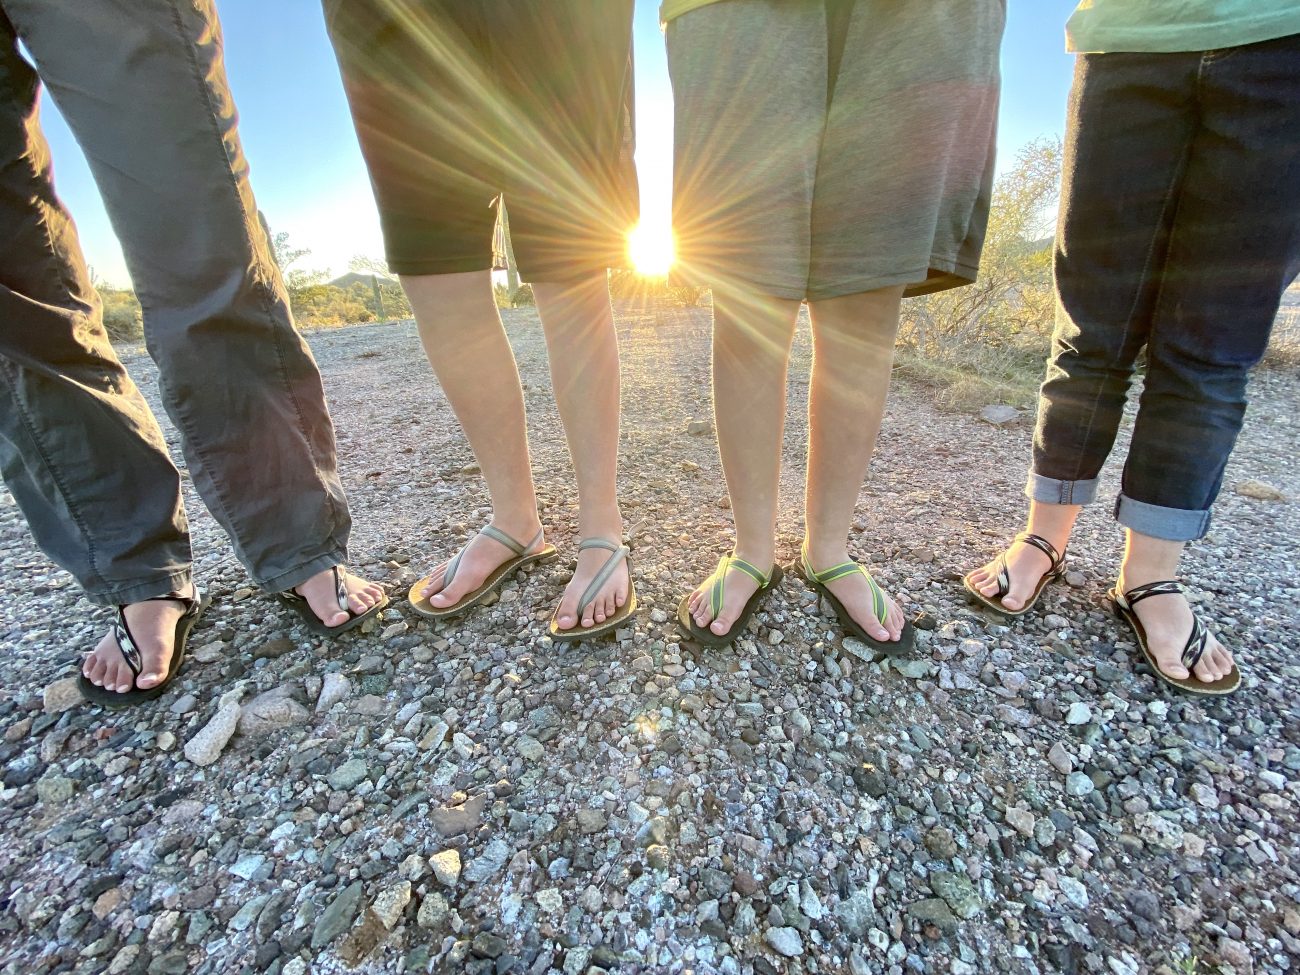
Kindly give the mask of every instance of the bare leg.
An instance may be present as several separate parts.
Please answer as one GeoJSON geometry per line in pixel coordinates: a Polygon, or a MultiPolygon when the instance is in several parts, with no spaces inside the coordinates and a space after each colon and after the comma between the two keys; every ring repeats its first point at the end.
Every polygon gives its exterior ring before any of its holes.
{"type": "MultiPolygon", "coordinates": [[[[411,304],[426,354],[479,463],[491,497],[494,526],[525,544],[541,529],[527,443],[524,402],[515,361],[495,306],[489,270],[455,274],[400,277],[411,304]]],[[[453,582],[444,588],[442,581],[445,563],[437,568],[424,592],[432,606],[445,609],[479,586],[492,571],[513,554],[499,542],[477,535],[468,547],[453,582]]]]}
{"type": "MultiPolygon", "coordinates": [[[[576,476],[579,502],[579,529],[581,538],[598,537],[618,543],[622,535],[622,519],[617,500],[617,473],[620,407],[619,354],[605,272],[564,283],[534,283],[533,288],[546,337],[553,385],[576,476]]],[[[579,553],[576,571],[563,596],[557,616],[558,628],[569,629],[577,624],[577,603],[610,554],[595,548],[579,553]]],[[[586,609],[581,622],[584,627],[603,622],[627,601],[630,579],[625,562],[586,609]]]]}
{"type": "MultiPolygon", "coordinates": [[[[1001,600],[1002,605],[1012,611],[1021,609],[1032,594],[1044,574],[1049,571],[1051,564],[1047,555],[1036,547],[1022,542],[1015,542],[1008,548],[1006,560],[1011,589],[1001,600]]],[[[1026,531],[1038,535],[1051,543],[1059,553],[1065,553],[1075,520],[1082,509],[1080,505],[1052,504],[1031,500],[1026,531]]],[[[997,577],[1000,567],[996,558],[971,573],[970,581],[975,588],[989,598],[995,598],[998,588],[997,577]]]]}
{"type": "MultiPolygon", "coordinates": [[[[785,409],[786,375],[799,301],[743,294],[720,288],[714,291],[713,381],[715,413],[720,454],[736,526],[735,555],[763,570],[774,564],[775,530],[785,409]]],[[[747,574],[735,570],[728,576],[723,603],[717,618],[713,618],[707,592],[702,587],[693,593],[687,607],[697,624],[719,635],[727,634],[758,585],[747,574]]]]}
{"type": "MultiPolygon", "coordinates": [[[[875,445],[891,376],[893,351],[903,287],[899,286],[810,303],[814,343],[814,360],[809,398],[809,450],[806,489],[806,540],[809,559],[815,569],[825,569],[849,560],[847,541],[853,514],[875,445]]],[[[884,625],[874,616],[872,596],[867,580],[859,573],[831,582],[828,587],[864,629],[877,640],[898,640],[904,626],[904,615],[892,599],[887,601],[887,616],[884,625]]]]}
{"type": "MultiPolygon", "coordinates": [[[[1189,675],[1181,661],[1182,651],[1192,630],[1192,611],[1182,594],[1167,594],[1148,597],[1137,604],[1134,611],[1138,614],[1147,637],[1148,646],[1162,671],[1169,676],[1182,679],[1189,675]]],[[[1126,549],[1117,585],[1121,593],[1151,582],[1176,579],[1178,564],[1186,543],[1153,538],[1128,529],[1126,549]]],[[[1227,675],[1232,670],[1232,655],[1212,635],[1207,647],[1194,669],[1194,676],[1205,682],[1212,682],[1227,675]]]]}

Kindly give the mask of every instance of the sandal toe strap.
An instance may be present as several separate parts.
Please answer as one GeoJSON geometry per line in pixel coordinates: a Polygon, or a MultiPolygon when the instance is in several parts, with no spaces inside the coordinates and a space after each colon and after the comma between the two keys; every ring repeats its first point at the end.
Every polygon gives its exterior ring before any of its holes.
{"type": "Polygon", "coordinates": [[[1009,571],[1006,560],[1006,553],[1004,552],[998,557],[998,564],[999,568],[996,575],[997,589],[995,598],[999,600],[1010,592],[1011,586],[1009,571]]]}
{"type": "Polygon", "coordinates": [[[807,555],[806,544],[802,556],[805,575],[812,581],[822,586],[842,578],[859,573],[866,579],[872,596],[873,614],[879,622],[884,623],[888,614],[887,598],[883,590],[864,566],[854,561],[848,561],[820,571],[813,569],[807,555]]]}
{"type": "Polygon", "coordinates": [[[725,592],[725,582],[727,574],[733,569],[740,571],[755,581],[761,589],[766,587],[771,579],[771,571],[765,573],[753,564],[732,554],[721,557],[713,576],[710,591],[710,600],[713,618],[720,614],[725,592]]]}
{"type": "Polygon", "coordinates": [[[1209,632],[1201,619],[1193,614],[1193,624],[1191,632],[1182,652],[1181,659],[1182,664],[1190,673],[1197,664],[1208,647],[1209,639],[1209,632]]]}
{"type": "Polygon", "coordinates": [[[616,544],[603,539],[594,538],[583,540],[578,547],[579,551],[594,549],[602,549],[612,553],[585,589],[578,603],[577,615],[580,619],[586,610],[596,597],[622,561],[628,558],[630,551],[629,546],[616,544]]]}

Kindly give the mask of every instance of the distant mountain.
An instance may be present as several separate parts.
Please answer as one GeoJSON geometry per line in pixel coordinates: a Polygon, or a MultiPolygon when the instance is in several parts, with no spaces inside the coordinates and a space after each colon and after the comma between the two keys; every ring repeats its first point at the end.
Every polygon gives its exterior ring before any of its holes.
{"type": "Polygon", "coordinates": [[[349,289],[356,284],[362,284],[368,287],[372,285],[373,278],[378,277],[381,283],[392,282],[391,278],[366,272],[349,272],[327,283],[330,285],[345,290],[349,289]]]}

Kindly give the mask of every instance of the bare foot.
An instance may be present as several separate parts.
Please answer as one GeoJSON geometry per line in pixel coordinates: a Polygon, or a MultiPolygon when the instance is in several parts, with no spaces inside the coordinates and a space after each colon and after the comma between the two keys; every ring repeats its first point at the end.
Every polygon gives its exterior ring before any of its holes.
{"type": "MultiPolygon", "coordinates": [[[[883,624],[876,614],[872,588],[863,572],[853,572],[823,585],[840,601],[853,619],[874,639],[880,641],[896,642],[900,639],[905,623],[905,617],[901,609],[893,599],[886,594],[885,601],[886,612],[883,624]]],[[[851,561],[846,550],[842,549],[837,552],[809,552],[808,557],[814,568],[819,565],[827,568],[851,561]]]]}
{"type": "MultiPolygon", "coordinates": [[[[141,674],[136,676],[124,658],[113,630],[109,631],[83,663],[82,673],[92,683],[107,690],[124,693],[137,689],[146,690],[156,686],[165,679],[171,661],[176,625],[185,610],[184,604],[171,600],[149,600],[127,605],[125,612],[129,633],[142,658],[141,674]]],[[[186,594],[194,596],[192,583],[186,594]]]]}
{"type": "MultiPolygon", "coordinates": [[[[478,589],[495,570],[508,561],[517,557],[515,552],[500,542],[480,532],[473,537],[463,551],[458,568],[450,584],[444,584],[444,577],[451,558],[437,566],[430,575],[428,584],[421,589],[421,594],[433,608],[445,609],[456,604],[468,594],[478,589]]],[[[531,526],[524,526],[524,531],[513,531],[511,526],[500,528],[510,537],[521,540],[538,536],[541,522],[534,521],[531,526]]],[[[539,538],[524,554],[531,554],[545,547],[545,538],[539,538]]]]}
{"type": "MultiPolygon", "coordinates": [[[[1000,600],[1002,607],[1013,612],[1021,610],[1032,596],[1044,574],[1051,570],[1051,559],[1041,550],[1017,537],[1006,551],[1006,565],[1010,583],[1010,589],[1000,600]]],[[[998,585],[998,574],[1001,568],[1001,555],[986,564],[972,571],[967,578],[972,586],[983,595],[992,600],[997,599],[998,585]]]]}
{"type": "MultiPolygon", "coordinates": [[[[717,636],[728,636],[749,600],[759,588],[759,583],[748,573],[733,566],[726,572],[722,603],[716,616],[713,612],[711,597],[714,576],[710,575],[690,595],[687,605],[688,613],[698,627],[709,630],[717,636]]],[[[757,559],[752,559],[743,554],[735,553],[735,557],[749,563],[761,571],[763,566],[773,565],[773,552],[762,553],[757,559]]]]}
{"type": "MultiPolygon", "coordinates": [[[[1149,596],[1137,602],[1133,610],[1140,620],[1147,639],[1147,646],[1162,672],[1171,678],[1186,679],[1190,673],[1182,662],[1182,654],[1193,628],[1193,612],[1181,592],[1149,596]]],[[[1201,682],[1212,683],[1232,673],[1233,658],[1230,652],[1211,634],[1201,657],[1191,672],[1201,682]]],[[[1123,569],[1115,587],[1122,594],[1140,586],[1158,580],[1127,575],[1123,569]]]]}
{"type": "MultiPolygon", "coordinates": [[[[293,589],[306,600],[313,612],[325,626],[333,627],[346,623],[349,619],[349,613],[340,610],[333,570],[327,568],[293,589]]],[[[383,600],[384,590],[378,585],[340,569],[348,596],[348,605],[354,615],[362,615],[383,600]]]]}
{"type": "MultiPolygon", "coordinates": [[[[576,612],[578,604],[590,583],[613,554],[605,549],[593,548],[578,552],[576,569],[566,588],[556,615],[556,627],[561,630],[571,629],[578,623],[576,612]]],[[[630,586],[630,577],[627,559],[623,559],[585,610],[580,624],[585,628],[604,622],[626,603],[630,586]]]]}

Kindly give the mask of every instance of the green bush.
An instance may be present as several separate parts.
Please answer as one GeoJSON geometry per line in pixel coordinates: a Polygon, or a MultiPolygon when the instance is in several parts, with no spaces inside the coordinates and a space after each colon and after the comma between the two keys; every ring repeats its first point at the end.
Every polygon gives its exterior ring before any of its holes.
{"type": "Polygon", "coordinates": [[[141,307],[133,291],[126,289],[106,289],[97,289],[102,304],[102,319],[104,328],[112,341],[138,341],[143,337],[142,314],[141,307]]]}
{"type": "Polygon", "coordinates": [[[499,283],[494,285],[493,290],[497,307],[504,308],[533,307],[536,303],[534,294],[530,284],[521,284],[512,295],[507,285],[499,283]]]}

